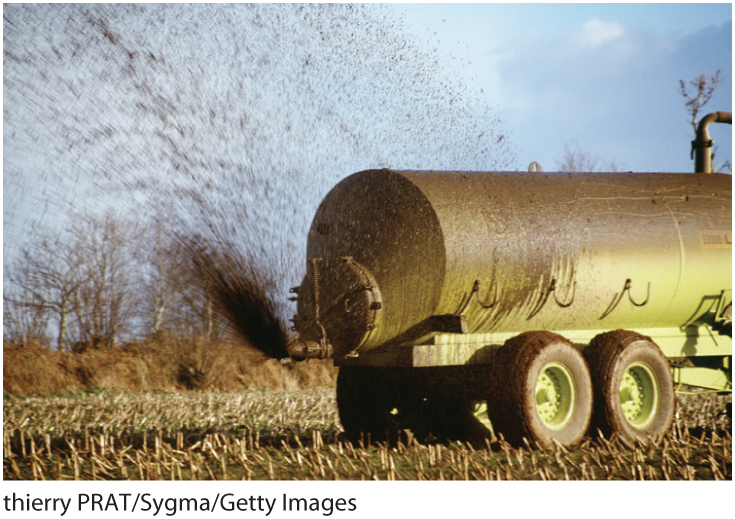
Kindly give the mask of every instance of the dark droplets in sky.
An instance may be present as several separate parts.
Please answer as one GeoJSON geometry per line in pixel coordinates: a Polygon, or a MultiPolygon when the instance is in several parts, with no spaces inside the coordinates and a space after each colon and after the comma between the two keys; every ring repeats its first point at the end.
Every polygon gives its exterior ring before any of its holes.
{"type": "Polygon", "coordinates": [[[423,50],[406,35],[393,13],[375,5],[324,4],[188,5],[121,5],[17,4],[4,6],[4,264],[10,263],[21,248],[29,246],[39,232],[53,232],[67,225],[70,215],[112,213],[141,227],[163,221],[166,233],[198,237],[211,244],[225,243],[253,265],[266,266],[279,297],[299,282],[305,266],[306,232],[320,199],[338,180],[358,170],[373,168],[500,170],[514,166],[514,155],[490,101],[476,88],[446,72],[444,56],[423,50]]]}

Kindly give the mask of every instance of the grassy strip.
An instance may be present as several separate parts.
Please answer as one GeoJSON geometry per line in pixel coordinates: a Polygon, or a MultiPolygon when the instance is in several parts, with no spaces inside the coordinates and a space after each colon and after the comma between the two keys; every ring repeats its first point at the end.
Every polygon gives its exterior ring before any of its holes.
{"type": "Polygon", "coordinates": [[[175,391],[186,389],[240,390],[245,389],[293,389],[335,385],[337,370],[330,360],[311,360],[305,363],[293,363],[284,365],[273,359],[264,359],[261,354],[247,347],[225,341],[209,342],[193,339],[187,340],[164,337],[142,343],[87,350],[82,353],[66,353],[31,345],[22,345],[3,342],[3,390],[5,396],[14,396],[81,391],[175,391]]]}

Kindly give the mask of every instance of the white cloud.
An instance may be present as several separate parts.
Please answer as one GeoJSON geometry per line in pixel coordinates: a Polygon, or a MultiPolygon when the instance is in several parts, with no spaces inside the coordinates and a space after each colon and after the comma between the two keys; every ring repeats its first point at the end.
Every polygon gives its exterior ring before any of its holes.
{"type": "Polygon", "coordinates": [[[598,46],[618,39],[625,35],[626,31],[623,25],[619,23],[605,21],[598,18],[592,18],[584,23],[581,28],[580,38],[582,43],[593,46],[598,46]]]}

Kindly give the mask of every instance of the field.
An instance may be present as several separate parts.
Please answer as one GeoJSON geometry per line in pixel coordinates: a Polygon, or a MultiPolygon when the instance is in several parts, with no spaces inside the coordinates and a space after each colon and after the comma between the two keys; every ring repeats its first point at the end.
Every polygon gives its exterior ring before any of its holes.
{"type": "Polygon", "coordinates": [[[62,396],[5,396],[3,414],[3,475],[6,480],[448,480],[732,480],[732,448],[731,423],[724,413],[731,396],[701,395],[679,395],[675,423],[670,433],[653,446],[626,446],[597,437],[572,450],[557,448],[550,450],[514,449],[501,441],[480,448],[460,443],[420,445],[409,439],[392,447],[383,444],[354,446],[343,440],[332,387],[290,390],[192,391],[124,392],[114,391],[76,392],[62,396]]]}

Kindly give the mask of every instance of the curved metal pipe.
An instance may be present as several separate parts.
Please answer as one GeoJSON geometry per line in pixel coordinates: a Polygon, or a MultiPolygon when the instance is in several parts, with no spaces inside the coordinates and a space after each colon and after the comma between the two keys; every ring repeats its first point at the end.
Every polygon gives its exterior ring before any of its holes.
{"type": "Polygon", "coordinates": [[[290,358],[294,360],[299,361],[311,358],[325,358],[333,356],[333,348],[330,343],[324,341],[324,345],[314,341],[301,339],[297,337],[287,343],[286,348],[290,358]]]}
{"type": "Polygon", "coordinates": [[[695,173],[712,173],[712,155],[709,150],[715,143],[710,137],[708,129],[709,124],[716,122],[732,124],[732,113],[728,112],[715,112],[707,115],[701,119],[698,127],[696,140],[692,141],[692,151],[695,155],[695,173]]]}

